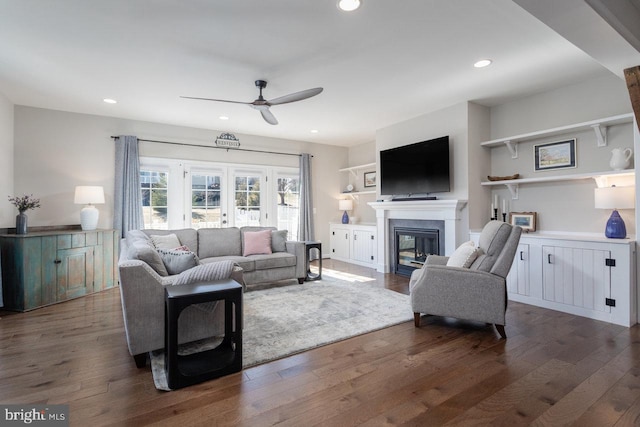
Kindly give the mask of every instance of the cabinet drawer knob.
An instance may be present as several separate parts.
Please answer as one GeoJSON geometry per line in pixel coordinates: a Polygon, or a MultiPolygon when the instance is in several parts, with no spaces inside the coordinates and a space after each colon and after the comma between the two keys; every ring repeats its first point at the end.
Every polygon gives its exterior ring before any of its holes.
{"type": "Polygon", "coordinates": [[[56,259],[55,261],[54,259],[54,264],[60,264],[62,261],[58,259],[56,259]]]}

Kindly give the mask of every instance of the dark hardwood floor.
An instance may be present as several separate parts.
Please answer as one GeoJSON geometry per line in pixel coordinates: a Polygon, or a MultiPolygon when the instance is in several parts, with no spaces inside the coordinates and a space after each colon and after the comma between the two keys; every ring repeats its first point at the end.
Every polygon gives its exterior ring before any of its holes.
{"type": "MultiPolygon", "coordinates": [[[[412,321],[242,371],[236,374],[173,392],[156,391],[149,368],[137,369],[126,347],[118,288],[23,314],[0,312],[0,404],[25,403],[70,404],[71,426],[125,425],[168,425],[325,426],[447,425],[640,426],[640,327],[627,328],[512,302],[507,313],[507,340],[501,340],[492,326],[435,317],[422,318],[422,328],[415,329],[412,321]]],[[[378,279],[365,286],[382,286],[408,294],[408,279],[326,259],[323,267],[378,279]]]]}

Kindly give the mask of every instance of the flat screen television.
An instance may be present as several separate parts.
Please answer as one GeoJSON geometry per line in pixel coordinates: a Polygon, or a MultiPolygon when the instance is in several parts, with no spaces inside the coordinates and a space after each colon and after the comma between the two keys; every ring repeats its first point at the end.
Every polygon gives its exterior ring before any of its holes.
{"type": "Polygon", "coordinates": [[[438,193],[450,191],[449,160],[449,135],[434,139],[380,151],[380,182],[382,195],[409,195],[438,193]]]}

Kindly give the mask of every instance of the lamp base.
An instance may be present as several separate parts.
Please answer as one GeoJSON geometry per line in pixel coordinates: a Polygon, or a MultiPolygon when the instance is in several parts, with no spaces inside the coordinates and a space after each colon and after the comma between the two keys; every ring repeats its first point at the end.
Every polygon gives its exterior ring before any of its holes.
{"type": "Polygon", "coordinates": [[[342,217],[342,224],[348,224],[349,222],[349,217],[347,211],[344,211],[344,213],[342,217]]]}
{"type": "Polygon", "coordinates": [[[94,205],[88,205],[82,209],[80,215],[81,227],[83,231],[94,230],[98,227],[97,226],[99,215],[99,211],[94,205]]]}
{"type": "Polygon", "coordinates": [[[607,222],[605,230],[605,236],[609,238],[617,238],[621,239],[626,238],[626,227],[624,222],[622,218],[619,214],[617,210],[614,210],[611,215],[607,222]]]}

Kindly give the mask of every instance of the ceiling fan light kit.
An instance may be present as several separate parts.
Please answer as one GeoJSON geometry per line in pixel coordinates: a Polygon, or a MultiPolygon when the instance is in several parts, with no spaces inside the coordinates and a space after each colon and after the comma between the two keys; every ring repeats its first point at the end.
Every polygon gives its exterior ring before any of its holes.
{"type": "Polygon", "coordinates": [[[244,102],[227,100],[206,98],[182,96],[180,98],[202,100],[232,103],[249,105],[251,107],[259,111],[266,122],[272,125],[277,125],[278,121],[269,109],[270,106],[300,101],[320,94],[323,90],[321,87],[309,89],[293,93],[270,100],[265,100],[261,91],[267,86],[267,81],[263,80],[256,80],[255,84],[259,89],[259,97],[252,102],[244,102]]]}

